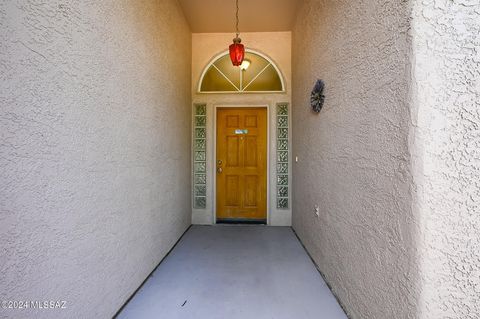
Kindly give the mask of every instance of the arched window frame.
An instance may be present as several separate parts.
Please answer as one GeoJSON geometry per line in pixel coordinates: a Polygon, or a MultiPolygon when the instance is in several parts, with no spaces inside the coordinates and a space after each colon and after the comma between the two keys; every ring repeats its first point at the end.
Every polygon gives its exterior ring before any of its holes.
{"type": "Polygon", "coordinates": [[[274,61],[268,56],[258,51],[252,49],[246,48],[245,51],[254,54],[258,55],[268,61],[269,65],[266,66],[272,65],[279,77],[281,83],[282,89],[278,91],[245,91],[241,90],[237,91],[201,91],[202,84],[205,76],[210,67],[221,58],[229,54],[228,50],[222,52],[213,57],[209,63],[204,67],[199,80],[197,87],[197,93],[206,94],[219,94],[217,93],[226,94],[262,94],[281,93],[285,93],[285,83],[284,78],[282,73],[274,61]]]}

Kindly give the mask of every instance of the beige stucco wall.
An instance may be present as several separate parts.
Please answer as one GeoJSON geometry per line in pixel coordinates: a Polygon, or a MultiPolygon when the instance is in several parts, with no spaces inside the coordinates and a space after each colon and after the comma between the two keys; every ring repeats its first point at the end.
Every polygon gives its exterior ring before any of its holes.
{"type": "Polygon", "coordinates": [[[66,300],[66,310],[0,310],[0,318],[110,318],[144,280],[191,223],[190,195],[191,40],[190,32],[177,1],[0,1],[0,300],[66,300]]]}
{"type": "Polygon", "coordinates": [[[480,77],[478,51],[480,44],[480,4],[476,1],[413,1],[403,2],[367,1],[311,1],[305,2],[298,16],[293,36],[293,156],[299,155],[299,162],[294,165],[294,200],[293,225],[349,314],[353,318],[417,318],[440,319],[480,318],[480,265],[479,246],[480,158],[479,111],[480,77]],[[317,116],[308,111],[308,94],[316,78],[324,79],[327,87],[325,109],[317,116]],[[317,219],[312,211],[315,204],[320,205],[320,215],[317,219]]]}
{"type": "Polygon", "coordinates": [[[433,2],[427,1],[415,1],[413,8],[413,50],[415,61],[412,80],[415,84],[415,94],[412,103],[412,131],[411,138],[414,157],[414,173],[417,192],[414,205],[421,213],[421,223],[422,235],[419,242],[421,253],[421,282],[423,289],[422,297],[421,318],[436,319],[480,319],[480,122],[480,1],[453,1],[443,0],[433,2]]]}
{"type": "Polygon", "coordinates": [[[351,318],[377,319],[394,318],[415,318],[418,299],[416,254],[417,218],[412,207],[412,176],[410,172],[409,138],[410,118],[409,100],[410,88],[410,48],[408,35],[410,6],[408,2],[371,0],[353,1],[336,1],[306,0],[298,14],[293,34],[293,155],[300,159],[293,167],[293,227],[318,265],[351,318]],[[317,78],[324,80],[326,84],[324,109],[318,115],[311,112],[309,105],[310,92],[317,78]],[[314,205],[320,206],[318,219],[314,213],[314,205]]]}
{"type": "Polygon", "coordinates": [[[207,204],[206,209],[193,209],[192,220],[193,224],[214,224],[214,211],[215,195],[213,181],[215,177],[214,154],[214,119],[216,106],[269,106],[269,137],[270,141],[269,148],[269,175],[268,224],[274,226],[291,226],[291,209],[285,210],[276,209],[276,173],[275,169],[276,157],[276,151],[275,138],[276,134],[275,121],[275,103],[285,102],[290,103],[291,99],[291,32],[279,32],[263,33],[241,33],[242,42],[246,48],[254,50],[266,55],[276,64],[282,74],[286,89],[285,93],[265,94],[248,93],[244,94],[212,94],[198,93],[198,87],[202,71],[214,57],[227,50],[235,35],[228,33],[192,33],[192,98],[194,103],[207,103],[207,204]]]}

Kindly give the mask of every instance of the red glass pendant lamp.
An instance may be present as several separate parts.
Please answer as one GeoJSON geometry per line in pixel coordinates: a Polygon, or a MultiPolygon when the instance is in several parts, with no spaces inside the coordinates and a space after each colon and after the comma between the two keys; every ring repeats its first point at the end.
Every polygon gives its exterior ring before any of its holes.
{"type": "Polygon", "coordinates": [[[236,66],[240,66],[244,59],[245,50],[243,44],[241,44],[241,40],[239,37],[235,37],[237,38],[233,39],[233,44],[229,45],[230,57],[233,65],[236,66]]]}
{"type": "Polygon", "coordinates": [[[240,66],[244,59],[245,51],[244,45],[242,43],[241,45],[241,40],[239,37],[239,28],[238,30],[239,20],[238,13],[239,9],[238,0],[236,0],[236,36],[233,40],[233,44],[230,45],[229,48],[230,57],[233,65],[236,66],[240,66]]]}

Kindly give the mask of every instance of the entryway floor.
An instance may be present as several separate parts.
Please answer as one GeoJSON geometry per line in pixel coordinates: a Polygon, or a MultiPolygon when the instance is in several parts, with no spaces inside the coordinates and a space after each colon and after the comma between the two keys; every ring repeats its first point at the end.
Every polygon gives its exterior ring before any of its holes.
{"type": "Polygon", "coordinates": [[[140,319],[154,318],[159,319],[185,318],[232,319],[240,318],[245,319],[301,319],[305,318],[326,319],[343,319],[347,318],[290,227],[242,226],[217,226],[192,226],[143,286],[125,307],[117,318],[140,319]]]}

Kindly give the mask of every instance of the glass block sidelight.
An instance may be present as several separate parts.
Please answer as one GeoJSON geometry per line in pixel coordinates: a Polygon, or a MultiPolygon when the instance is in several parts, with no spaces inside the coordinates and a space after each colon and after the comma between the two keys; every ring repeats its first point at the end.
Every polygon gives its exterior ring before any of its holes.
{"type": "Polygon", "coordinates": [[[196,107],[195,114],[198,115],[202,115],[206,116],[206,105],[204,104],[200,104],[202,105],[196,105],[196,107]]]}
{"type": "Polygon", "coordinates": [[[288,116],[288,108],[287,104],[279,104],[278,107],[278,115],[281,115],[288,116]]]}
{"type": "Polygon", "coordinates": [[[279,139],[278,142],[277,149],[280,150],[288,150],[288,139],[279,139]]]}
{"type": "Polygon", "coordinates": [[[195,196],[199,196],[204,197],[206,196],[206,185],[195,185],[195,196]]]}
{"type": "Polygon", "coordinates": [[[280,208],[288,208],[289,205],[288,198],[278,198],[277,201],[277,207],[280,208]]]}
{"type": "Polygon", "coordinates": [[[206,206],[206,197],[204,197],[196,196],[194,200],[194,204],[195,208],[205,208],[206,206]]]}
{"type": "Polygon", "coordinates": [[[206,164],[202,162],[195,162],[194,165],[194,169],[195,173],[206,173],[206,164]]]}
{"type": "Polygon", "coordinates": [[[195,124],[196,128],[205,127],[206,125],[206,116],[202,115],[196,115],[195,118],[195,124]]]}
{"type": "Polygon", "coordinates": [[[277,178],[277,185],[280,186],[288,186],[288,175],[278,175],[277,178]]]}
{"type": "Polygon", "coordinates": [[[206,128],[196,128],[195,131],[195,138],[205,139],[206,137],[206,128]]]}
{"type": "Polygon", "coordinates": [[[277,162],[280,163],[288,163],[288,151],[280,151],[277,147],[277,162]]]}
{"type": "Polygon", "coordinates": [[[194,125],[193,132],[193,176],[194,174],[193,183],[193,208],[202,209],[206,208],[206,135],[207,137],[206,126],[207,119],[206,112],[206,104],[194,104],[193,121],[194,125]]]}
{"type": "Polygon", "coordinates": [[[282,186],[278,187],[278,197],[286,197],[284,198],[288,197],[288,187],[285,187],[282,186]]]}
{"type": "Polygon", "coordinates": [[[195,174],[195,178],[194,183],[196,185],[206,185],[206,178],[205,174],[195,174]]]}
{"type": "Polygon", "coordinates": [[[288,163],[281,163],[277,162],[277,172],[279,175],[282,174],[287,174],[288,176],[288,163]]]}
{"type": "Polygon", "coordinates": [[[277,124],[279,128],[288,128],[288,116],[277,116],[277,124]]]}
{"type": "Polygon", "coordinates": [[[287,139],[288,141],[288,128],[278,128],[277,133],[277,138],[280,139],[287,139]]]}
{"type": "Polygon", "coordinates": [[[205,151],[195,151],[195,156],[194,160],[197,161],[205,161],[206,159],[206,155],[205,151]]]}
{"type": "Polygon", "coordinates": [[[195,139],[195,151],[200,150],[205,150],[206,146],[206,139],[204,138],[202,139],[195,139]]]}
{"type": "Polygon", "coordinates": [[[277,208],[280,209],[289,209],[289,132],[289,120],[288,103],[277,103],[276,113],[277,133],[276,139],[277,151],[276,149],[277,157],[277,208]]]}

